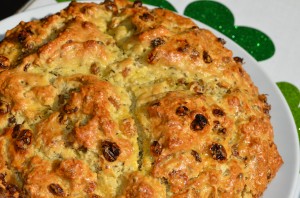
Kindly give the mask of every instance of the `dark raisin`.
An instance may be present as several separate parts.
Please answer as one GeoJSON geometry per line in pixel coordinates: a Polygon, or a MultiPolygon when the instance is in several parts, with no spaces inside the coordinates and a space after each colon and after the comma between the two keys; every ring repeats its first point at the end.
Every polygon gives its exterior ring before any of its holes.
{"type": "Polygon", "coordinates": [[[4,187],[5,185],[6,187],[7,182],[6,184],[5,177],[6,175],[2,173],[0,173],[0,180],[4,187]]]}
{"type": "Polygon", "coordinates": [[[186,106],[181,106],[183,105],[179,106],[176,110],[176,114],[179,116],[184,116],[188,114],[189,110],[186,106]]]}
{"type": "Polygon", "coordinates": [[[136,0],[135,2],[134,0],[133,6],[134,8],[141,7],[142,7],[142,1],[138,0],[136,0]]]}
{"type": "Polygon", "coordinates": [[[65,124],[67,120],[66,118],[67,118],[64,113],[60,113],[58,116],[59,123],[61,124],[65,124]]]}
{"type": "Polygon", "coordinates": [[[10,64],[10,62],[8,58],[4,56],[0,55],[0,68],[5,69],[9,68],[10,64]]]}
{"type": "Polygon", "coordinates": [[[64,104],[66,101],[67,97],[64,95],[60,94],[59,96],[58,94],[58,104],[64,104]]]}
{"type": "Polygon", "coordinates": [[[12,195],[19,191],[18,187],[16,185],[12,184],[8,184],[6,187],[6,189],[10,195],[12,195]]]}
{"type": "Polygon", "coordinates": [[[17,138],[15,142],[15,149],[18,150],[24,150],[31,144],[32,132],[28,129],[24,129],[22,130],[21,130],[17,136],[17,138]]]}
{"type": "Polygon", "coordinates": [[[201,29],[197,26],[193,26],[189,29],[196,30],[198,30],[201,29]]]}
{"type": "Polygon", "coordinates": [[[102,152],[104,157],[107,161],[112,162],[116,161],[118,157],[119,156],[121,151],[120,152],[120,148],[116,143],[108,141],[103,141],[102,144],[102,152]]]}
{"type": "Polygon", "coordinates": [[[20,41],[21,43],[25,41],[26,37],[26,32],[25,31],[21,31],[18,36],[19,43],[20,41]]]}
{"type": "Polygon", "coordinates": [[[64,191],[60,185],[58,184],[53,183],[49,185],[48,188],[51,193],[57,196],[64,196],[64,191]]]}
{"type": "Polygon", "coordinates": [[[6,114],[10,112],[10,106],[7,102],[0,100],[0,115],[2,115],[6,114]]]}
{"type": "Polygon", "coordinates": [[[203,59],[205,63],[212,63],[212,61],[213,61],[211,57],[208,53],[207,51],[203,51],[203,59]]]}
{"type": "Polygon", "coordinates": [[[25,65],[23,69],[23,71],[26,71],[24,72],[28,71],[29,68],[31,64],[29,63],[25,65]]]}
{"type": "Polygon", "coordinates": [[[161,183],[166,184],[164,185],[169,185],[168,179],[166,177],[162,177],[161,179],[161,183]]]}
{"type": "Polygon", "coordinates": [[[198,152],[194,150],[192,150],[191,153],[192,156],[194,156],[195,160],[199,162],[201,162],[202,161],[200,156],[198,152]]]}
{"type": "Polygon", "coordinates": [[[222,129],[221,127],[218,131],[219,134],[226,134],[227,129],[222,127],[222,129]]]}
{"type": "Polygon", "coordinates": [[[96,63],[93,63],[90,68],[90,72],[93,74],[95,74],[95,75],[99,73],[100,69],[97,65],[96,63]]]}
{"type": "Polygon", "coordinates": [[[199,130],[203,130],[204,127],[208,124],[208,120],[207,119],[204,115],[200,114],[196,114],[195,118],[192,122],[190,126],[192,130],[198,131],[199,130]]]}
{"type": "Polygon", "coordinates": [[[84,153],[87,153],[88,149],[87,147],[82,146],[78,148],[78,150],[84,153]]]}
{"type": "Polygon", "coordinates": [[[16,119],[15,116],[11,116],[13,117],[9,117],[8,120],[9,125],[15,124],[16,123],[16,119]]]}
{"type": "Polygon", "coordinates": [[[213,109],[213,112],[212,110],[213,115],[217,117],[221,117],[225,115],[225,112],[223,110],[219,109],[213,109]]]}
{"type": "Polygon", "coordinates": [[[17,138],[20,132],[21,126],[23,125],[19,124],[16,124],[13,129],[12,136],[12,138],[17,138]]]}
{"type": "Polygon", "coordinates": [[[65,113],[69,114],[76,113],[78,111],[78,107],[71,107],[71,105],[67,104],[66,104],[63,109],[65,113]]]}
{"type": "Polygon", "coordinates": [[[140,18],[140,19],[147,22],[147,21],[151,21],[155,19],[154,18],[150,13],[144,13],[138,17],[140,18]]]}
{"type": "Polygon", "coordinates": [[[224,45],[226,44],[226,42],[223,38],[219,38],[217,39],[218,41],[219,42],[224,45]]]}
{"type": "Polygon", "coordinates": [[[236,63],[240,63],[243,64],[244,62],[243,63],[243,58],[237,57],[235,57],[233,58],[236,63]]]}
{"type": "Polygon", "coordinates": [[[17,139],[19,140],[23,140],[21,141],[28,145],[30,145],[31,141],[32,133],[29,129],[25,129],[21,131],[17,139]]]}
{"type": "Polygon", "coordinates": [[[155,156],[157,156],[161,155],[163,149],[159,142],[157,141],[153,141],[153,142],[150,147],[150,149],[151,153],[155,156]]]}
{"type": "Polygon", "coordinates": [[[165,44],[165,41],[161,38],[160,39],[159,37],[154,39],[151,41],[151,45],[154,49],[155,48],[159,46],[165,44]]]}
{"type": "Polygon", "coordinates": [[[20,43],[24,42],[26,39],[28,37],[34,34],[33,33],[28,27],[22,30],[21,31],[18,35],[18,39],[20,43]]]}
{"type": "Polygon", "coordinates": [[[213,143],[210,147],[210,152],[214,160],[222,161],[225,160],[227,156],[225,148],[221,145],[216,143],[213,143]]]}

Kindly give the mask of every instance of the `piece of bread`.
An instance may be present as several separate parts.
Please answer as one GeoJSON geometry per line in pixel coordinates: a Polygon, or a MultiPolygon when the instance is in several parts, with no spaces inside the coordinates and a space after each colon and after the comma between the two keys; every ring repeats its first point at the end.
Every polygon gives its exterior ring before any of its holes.
{"type": "Polygon", "coordinates": [[[224,47],[224,40],[218,38],[209,31],[198,27],[189,19],[163,9],[150,10],[142,6],[141,2],[128,2],[124,0],[117,0],[100,3],[72,3],[59,13],[29,22],[22,22],[13,29],[8,31],[0,46],[0,197],[30,197],[34,198],[63,197],[124,197],[128,198],[185,197],[258,197],[262,195],[268,184],[274,177],[283,162],[273,141],[273,134],[266,95],[260,93],[242,66],[242,59],[237,57],[233,58],[232,52],[224,47]]]}

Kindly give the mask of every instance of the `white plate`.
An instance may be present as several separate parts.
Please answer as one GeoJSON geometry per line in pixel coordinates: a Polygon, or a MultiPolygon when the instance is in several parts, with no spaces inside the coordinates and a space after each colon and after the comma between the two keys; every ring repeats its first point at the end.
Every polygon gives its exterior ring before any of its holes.
{"type": "MultiPolygon", "coordinates": [[[[224,38],[227,42],[226,47],[232,50],[235,56],[243,57],[245,62],[244,67],[251,77],[255,84],[259,87],[260,93],[268,94],[268,102],[272,105],[271,116],[271,121],[274,128],[275,142],[284,161],[283,165],[280,169],[275,178],[268,187],[263,197],[268,198],[281,198],[294,197],[296,196],[297,180],[299,173],[299,168],[300,164],[299,160],[300,156],[299,151],[299,143],[295,125],[287,103],[277,87],[263,71],[255,60],[244,50],[225,36],[202,23],[196,22],[200,26],[211,30],[218,36],[224,38]]],[[[41,18],[45,16],[59,11],[68,5],[68,3],[61,3],[36,9],[15,15],[4,20],[0,21],[0,40],[4,37],[6,30],[13,28],[22,20],[27,21],[34,19],[41,18]]]]}

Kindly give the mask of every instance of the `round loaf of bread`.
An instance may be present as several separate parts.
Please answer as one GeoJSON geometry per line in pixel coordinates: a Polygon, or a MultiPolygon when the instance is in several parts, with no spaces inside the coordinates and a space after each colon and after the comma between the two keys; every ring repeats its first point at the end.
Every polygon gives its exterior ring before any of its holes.
{"type": "Polygon", "coordinates": [[[210,197],[258,197],[262,195],[268,184],[274,177],[283,162],[273,141],[273,133],[269,113],[270,107],[265,94],[260,94],[242,65],[243,59],[233,56],[231,51],[224,47],[224,40],[216,37],[210,31],[200,28],[191,20],[166,10],[158,8],[151,10],[143,6],[140,1],[130,2],[124,0],[106,1],[102,3],[80,3],[72,2],[66,9],[42,19],[19,23],[14,29],[8,31],[0,45],[0,197],[25,197],[40,198],[63,197],[80,197],[95,198],[102,197],[139,198],[180,197],[187,198],[210,197]]]}

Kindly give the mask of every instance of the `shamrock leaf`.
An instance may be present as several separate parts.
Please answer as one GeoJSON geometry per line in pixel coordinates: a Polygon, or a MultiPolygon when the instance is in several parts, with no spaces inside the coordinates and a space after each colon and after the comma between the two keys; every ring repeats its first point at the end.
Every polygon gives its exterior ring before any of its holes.
{"type": "Polygon", "coordinates": [[[296,124],[298,133],[299,140],[300,142],[300,92],[298,88],[292,84],[287,82],[278,82],[277,85],[280,89],[284,96],[290,108],[296,124]]]}
{"type": "Polygon", "coordinates": [[[234,25],[234,17],[231,11],[227,7],[220,3],[212,1],[202,0],[190,3],[185,9],[184,14],[210,26],[215,29],[221,32],[233,40],[247,51],[258,61],[266,60],[274,55],[275,51],[275,47],[271,39],[267,35],[260,31],[251,27],[239,26],[234,25]]]}

